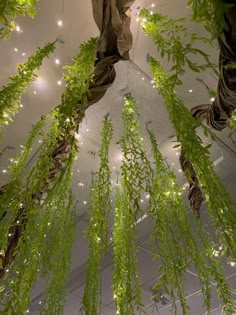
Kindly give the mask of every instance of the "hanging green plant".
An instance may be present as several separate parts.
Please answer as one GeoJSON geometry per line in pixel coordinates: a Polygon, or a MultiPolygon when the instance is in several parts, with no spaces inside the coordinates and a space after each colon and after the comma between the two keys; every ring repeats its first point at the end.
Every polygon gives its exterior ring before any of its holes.
{"type": "Polygon", "coordinates": [[[186,295],[184,291],[183,282],[187,268],[191,268],[192,262],[198,275],[204,302],[208,313],[211,309],[211,278],[216,283],[219,299],[222,300],[222,309],[224,314],[233,314],[236,310],[231,295],[231,290],[225,279],[222,262],[220,256],[216,254],[218,248],[206,231],[199,218],[196,218],[197,233],[193,233],[183,201],[182,196],[183,191],[179,186],[174,172],[166,165],[160,152],[153,132],[148,130],[151,143],[155,166],[152,190],[150,194],[149,213],[155,221],[155,226],[152,236],[156,246],[154,250],[154,254],[161,262],[161,266],[158,271],[162,273],[155,288],[161,290],[164,288],[165,292],[171,297],[172,303],[172,309],[176,311],[176,294],[179,299],[181,304],[183,314],[189,314],[189,308],[186,299],[186,295]]]}
{"type": "Polygon", "coordinates": [[[11,32],[16,28],[15,21],[14,21],[16,17],[21,16],[29,15],[30,17],[34,17],[36,13],[36,8],[35,6],[38,1],[39,0],[1,0],[0,7],[0,22],[2,26],[0,26],[0,38],[4,38],[6,39],[10,38],[11,32]]]}
{"type": "Polygon", "coordinates": [[[15,115],[18,111],[22,94],[26,92],[27,88],[32,81],[38,75],[34,72],[39,69],[42,64],[43,60],[49,56],[55,49],[55,42],[51,43],[47,43],[43,48],[38,48],[35,54],[31,55],[28,59],[26,63],[18,65],[17,70],[17,74],[10,77],[10,82],[6,85],[0,90],[0,125],[7,125],[13,120],[15,115]]]}
{"type": "Polygon", "coordinates": [[[233,6],[233,1],[227,0],[229,1],[219,0],[189,0],[188,5],[192,7],[192,19],[197,22],[203,23],[207,31],[212,34],[213,39],[217,38],[222,32],[225,27],[226,27],[225,23],[224,14],[226,10],[233,6]]]}
{"type": "Polygon", "coordinates": [[[145,149],[138,119],[139,115],[136,109],[135,102],[133,98],[127,95],[124,100],[124,108],[122,113],[122,117],[124,126],[123,134],[119,142],[121,146],[123,158],[122,160],[121,173],[122,179],[128,195],[132,204],[132,208],[136,216],[140,214],[140,206],[141,194],[145,191],[149,191],[150,185],[150,179],[151,169],[149,161],[147,160],[146,153],[145,149]]]}
{"type": "Polygon", "coordinates": [[[198,72],[206,70],[213,70],[218,76],[218,74],[215,68],[216,66],[211,63],[209,55],[202,50],[198,48],[199,43],[212,44],[212,42],[207,37],[201,36],[195,33],[190,33],[187,26],[187,22],[185,18],[176,19],[172,19],[165,15],[162,15],[158,13],[154,14],[146,9],[142,9],[139,14],[144,33],[150,36],[155,44],[162,58],[167,58],[167,60],[173,64],[170,69],[171,73],[171,78],[175,84],[182,84],[180,77],[182,75],[186,72],[186,67],[195,72],[198,72]],[[202,62],[201,64],[194,62],[195,57],[201,58],[202,62]]]}
{"type": "Polygon", "coordinates": [[[163,69],[158,61],[151,57],[149,60],[149,64],[154,75],[154,80],[160,94],[163,98],[165,104],[171,121],[176,132],[177,140],[181,145],[182,149],[185,153],[187,160],[191,162],[195,170],[201,186],[205,193],[209,212],[223,247],[229,256],[236,257],[235,243],[236,239],[236,218],[234,212],[235,204],[231,197],[222,183],[215,173],[213,165],[209,158],[209,148],[203,146],[201,139],[197,135],[195,129],[197,127],[198,123],[184,105],[181,99],[178,98],[174,90],[173,83],[168,74],[163,69]]]}
{"type": "Polygon", "coordinates": [[[99,152],[100,162],[100,166],[95,181],[92,185],[91,190],[91,198],[90,223],[88,229],[89,256],[88,260],[86,278],[86,282],[82,302],[81,314],[91,314],[96,315],[101,314],[101,264],[104,254],[108,248],[109,242],[108,233],[109,215],[111,208],[111,172],[109,166],[109,150],[112,134],[112,128],[111,121],[106,117],[103,123],[102,138],[101,148],[99,152]]]}
{"type": "Polygon", "coordinates": [[[125,184],[123,187],[123,194],[121,195],[119,187],[116,187],[116,201],[114,215],[113,242],[114,263],[113,280],[113,285],[114,299],[116,307],[116,314],[128,315],[132,315],[136,314],[136,310],[141,311],[142,307],[141,292],[137,268],[137,258],[135,218],[135,214],[132,208],[132,203],[126,190],[125,184]]]}
{"type": "MultiPolygon", "coordinates": [[[[50,229],[48,223],[58,224],[58,220],[54,220],[58,215],[58,208],[62,213],[62,217],[64,211],[68,210],[68,205],[71,205],[70,198],[70,190],[73,162],[74,158],[72,149],[70,156],[65,162],[65,166],[60,174],[55,180],[53,189],[49,191],[46,197],[38,199],[33,199],[29,200],[30,195],[35,192],[36,182],[41,182],[41,175],[38,180],[30,178],[28,180],[32,184],[32,189],[28,189],[26,196],[25,216],[27,213],[27,224],[23,234],[18,242],[15,263],[9,269],[5,278],[9,291],[7,296],[7,300],[4,306],[4,314],[25,314],[30,303],[30,293],[34,283],[38,279],[40,270],[42,263],[43,254],[47,247],[47,233],[50,229]]],[[[40,167],[46,166],[42,161],[51,160],[43,154],[45,151],[41,154],[41,163],[36,164],[35,169],[40,170],[40,167]]],[[[55,272],[53,281],[58,274],[57,264],[54,263],[52,270],[53,274],[55,272]]],[[[54,244],[56,252],[61,244],[54,244]]],[[[60,234],[60,226],[64,222],[60,222],[57,226],[60,234]]],[[[60,237],[64,237],[67,231],[62,230],[63,235],[60,237]]],[[[59,285],[63,286],[63,282],[59,285]]]]}

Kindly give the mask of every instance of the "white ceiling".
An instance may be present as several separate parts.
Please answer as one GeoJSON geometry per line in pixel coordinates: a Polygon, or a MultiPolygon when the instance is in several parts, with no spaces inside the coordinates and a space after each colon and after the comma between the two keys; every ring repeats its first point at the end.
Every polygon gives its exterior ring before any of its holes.
{"type": "MultiPolygon", "coordinates": [[[[82,145],[76,162],[73,183],[73,190],[76,194],[78,221],[76,236],[72,257],[72,270],[68,285],[68,299],[65,309],[65,315],[71,315],[78,314],[78,309],[83,290],[88,252],[84,230],[88,222],[86,209],[89,205],[89,188],[92,176],[90,172],[95,172],[99,164],[97,153],[99,149],[100,141],[101,122],[106,113],[110,113],[114,128],[114,135],[110,152],[110,159],[113,172],[113,179],[115,183],[121,160],[120,149],[116,143],[122,132],[122,125],[120,116],[124,94],[130,92],[138,102],[141,116],[141,124],[144,131],[144,139],[146,139],[145,128],[145,123],[151,121],[163,154],[175,170],[180,183],[184,184],[184,179],[179,171],[178,156],[173,148],[173,142],[169,138],[173,131],[160,97],[150,82],[152,77],[146,59],[147,53],[158,56],[150,38],[144,36],[135,16],[136,7],[150,7],[152,3],[156,4],[155,11],[176,17],[189,15],[192,11],[185,8],[187,0],[163,0],[143,1],[135,1],[131,28],[134,38],[133,49],[130,54],[132,60],[116,64],[117,74],[116,80],[103,99],[86,111],[86,118],[82,123],[80,133],[82,145]],[[78,186],[79,182],[83,183],[84,187],[78,186]],[[88,201],[87,205],[83,205],[83,201],[88,201]],[[95,152],[95,156],[91,155],[90,151],[95,152]]],[[[26,60],[27,56],[46,41],[52,41],[59,37],[65,44],[58,43],[56,52],[45,62],[39,72],[39,78],[32,83],[22,100],[24,106],[16,116],[15,121],[5,130],[3,140],[0,144],[0,151],[6,149],[0,158],[0,170],[6,169],[9,164],[9,159],[15,156],[23,145],[32,126],[43,114],[50,112],[51,108],[59,103],[64,86],[58,86],[56,82],[62,78],[62,65],[70,63],[72,58],[76,53],[81,42],[88,40],[92,36],[97,36],[98,32],[92,16],[92,11],[90,1],[75,0],[66,1],[58,0],[40,0],[38,13],[35,19],[23,18],[17,20],[24,33],[14,33],[10,41],[0,41],[0,67],[1,71],[0,84],[5,84],[10,75],[15,73],[16,65],[26,60]],[[63,27],[59,28],[56,22],[63,19],[63,27]],[[55,58],[60,58],[61,65],[55,65],[55,58]],[[18,48],[18,52],[14,52],[14,48],[18,48]],[[22,53],[28,54],[23,58],[22,53]]],[[[152,229],[152,223],[146,218],[138,224],[139,267],[143,292],[143,301],[146,306],[150,305],[151,289],[158,275],[157,270],[158,263],[152,261],[151,251],[152,247],[149,240],[152,229]]],[[[212,158],[216,164],[216,171],[235,196],[236,179],[235,160],[236,149],[228,136],[229,130],[218,133],[218,139],[212,150],[212,158]]],[[[202,78],[210,87],[215,88],[217,83],[210,73],[195,74],[188,71],[183,79],[184,84],[178,89],[178,94],[182,97],[189,108],[202,103],[209,102],[206,90],[195,78],[202,78]]],[[[112,264],[112,257],[110,253],[105,259],[103,265],[103,315],[115,314],[112,302],[111,280],[112,264]]],[[[194,270],[189,270],[186,276],[186,289],[193,315],[205,314],[201,308],[202,299],[194,270]]],[[[36,286],[32,296],[33,302],[30,308],[30,314],[39,314],[39,302],[42,297],[44,283],[40,281],[36,286]]],[[[160,310],[161,315],[170,314],[170,306],[156,303],[147,309],[148,314],[158,314],[156,307],[160,310]]],[[[226,275],[236,290],[236,271],[226,264],[227,271],[226,275]]],[[[219,308],[220,302],[214,297],[212,307],[216,310],[211,313],[215,315],[221,314],[219,308]]],[[[0,185],[8,181],[8,175],[0,172],[0,185]]],[[[202,32],[201,26],[194,24],[190,24],[190,28],[197,32],[202,32]]],[[[217,61],[217,50],[209,49],[213,61],[217,61]]],[[[150,148],[147,143],[147,151],[150,156],[150,148]]],[[[203,214],[203,219],[207,219],[207,215],[203,214]]],[[[34,162],[33,158],[29,165],[34,162]]],[[[39,148],[40,142],[35,150],[39,148]]]]}

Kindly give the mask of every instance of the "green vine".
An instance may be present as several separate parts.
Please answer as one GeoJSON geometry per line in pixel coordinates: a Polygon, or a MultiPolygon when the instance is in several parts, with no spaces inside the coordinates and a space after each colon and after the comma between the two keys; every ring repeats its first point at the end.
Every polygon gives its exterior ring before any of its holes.
{"type": "Polygon", "coordinates": [[[90,214],[90,222],[88,230],[89,254],[86,282],[82,303],[81,314],[91,314],[96,315],[101,314],[101,290],[100,286],[101,276],[101,264],[104,254],[108,248],[109,243],[108,234],[108,221],[111,208],[111,172],[109,166],[109,148],[113,131],[112,128],[111,121],[106,117],[103,124],[101,148],[99,152],[100,162],[99,170],[94,183],[91,188],[91,202],[92,202],[90,214]]]}
{"type": "Polygon", "coordinates": [[[203,23],[203,24],[208,32],[212,34],[213,39],[217,38],[222,32],[225,27],[226,27],[225,22],[224,15],[225,11],[231,7],[232,7],[232,4],[227,4],[222,0],[189,0],[188,5],[192,7],[192,19],[197,22],[203,23]]]}
{"type": "Polygon", "coordinates": [[[180,300],[183,314],[189,314],[189,308],[186,301],[183,285],[184,276],[187,268],[191,267],[192,261],[199,277],[204,303],[209,313],[211,309],[211,277],[216,283],[218,292],[218,296],[222,301],[222,309],[225,314],[234,314],[235,307],[232,301],[230,288],[225,279],[223,268],[220,255],[214,255],[216,246],[204,228],[199,218],[196,219],[197,235],[193,233],[183,201],[182,196],[182,190],[177,183],[176,177],[173,171],[166,165],[160,152],[153,132],[149,130],[149,134],[155,163],[155,170],[152,191],[150,195],[149,212],[155,221],[153,236],[156,246],[154,254],[163,262],[159,270],[162,274],[155,288],[160,289],[164,288],[166,293],[170,295],[172,302],[172,307],[176,312],[176,293],[180,300]],[[226,309],[232,312],[225,312],[226,309]]]}
{"type": "Polygon", "coordinates": [[[3,38],[8,39],[10,36],[12,31],[14,30],[16,26],[14,21],[16,17],[21,16],[29,15],[30,17],[34,17],[36,13],[36,9],[35,6],[38,1],[39,0],[1,0],[0,5],[0,22],[2,25],[0,28],[0,38],[3,38]]]}
{"type": "Polygon", "coordinates": [[[42,64],[43,60],[51,54],[55,49],[55,42],[51,43],[47,43],[43,48],[38,48],[35,54],[31,55],[28,59],[26,63],[18,65],[17,70],[17,74],[10,77],[10,82],[0,90],[0,125],[8,125],[10,121],[12,121],[15,115],[18,111],[22,94],[26,92],[28,86],[36,76],[35,70],[38,70],[42,64]]]}
{"type": "Polygon", "coordinates": [[[121,146],[122,150],[123,158],[121,169],[121,173],[123,181],[125,187],[130,200],[132,204],[132,208],[136,216],[140,213],[140,204],[141,196],[142,192],[150,190],[150,179],[151,169],[150,164],[146,156],[145,149],[138,119],[139,115],[136,110],[135,100],[130,96],[126,96],[124,102],[124,108],[122,113],[122,117],[124,125],[124,131],[122,136],[119,142],[121,146]]]}
{"type": "Polygon", "coordinates": [[[116,306],[116,314],[125,315],[132,315],[136,314],[136,309],[140,311],[142,307],[141,292],[137,268],[137,254],[136,243],[135,214],[132,208],[132,203],[126,190],[126,186],[123,186],[123,195],[121,196],[119,187],[116,187],[116,202],[114,214],[114,223],[113,234],[114,248],[113,246],[114,258],[113,285],[114,299],[116,306]]]}
{"type": "Polygon", "coordinates": [[[185,106],[180,98],[178,98],[174,90],[173,83],[168,74],[163,69],[158,61],[151,57],[149,63],[154,74],[154,80],[159,92],[163,99],[169,114],[170,119],[176,131],[177,140],[181,145],[182,149],[185,153],[187,158],[192,164],[202,187],[205,192],[208,209],[215,227],[217,233],[222,243],[222,245],[229,256],[236,257],[235,246],[234,246],[236,239],[236,218],[234,212],[235,204],[225,187],[215,173],[213,164],[209,159],[209,152],[208,147],[204,147],[201,140],[197,135],[195,129],[197,125],[197,121],[192,116],[185,106]]]}
{"type": "Polygon", "coordinates": [[[153,14],[146,9],[142,9],[139,16],[140,16],[142,20],[141,24],[143,28],[144,33],[152,37],[162,58],[167,57],[168,61],[174,63],[170,70],[174,73],[170,77],[175,84],[183,84],[179,77],[179,76],[184,74],[187,66],[194,72],[199,72],[204,70],[211,69],[217,74],[215,67],[210,61],[209,56],[202,50],[198,48],[199,43],[204,43],[211,44],[211,41],[207,37],[201,36],[195,33],[190,33],[186,25],[186,18],[176,19],[171,19],[167,16],[159,14],[153,14]],[[198,64],[193,61],[196,57],[194,56],[201,57],[204,63],[198,64]]]}

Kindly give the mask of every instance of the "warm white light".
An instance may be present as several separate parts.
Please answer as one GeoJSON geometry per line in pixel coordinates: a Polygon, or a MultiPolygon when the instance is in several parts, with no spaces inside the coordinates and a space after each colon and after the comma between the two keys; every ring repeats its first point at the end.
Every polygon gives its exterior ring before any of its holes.
{"type": "Polygon", "coordinates": [[[117,167],[113,166],[113,170],[117,169],[115,168],[117,167]]]}
{"type": "Polygon", "coordinates": [[[150,14],[153,15],[153,11],[150,11],[150,14]]]}
{"type": "Polygon", "coordinates": [[[182,169],[179,169],[178,172],[181,173],[182,171],[182,169]]]}
{"type": "Polygon", "coordinates": [[[87,201],[82,202],[86,205],[87,203],[87,201]]]}
{"type": "Polygon", "coordinates": [[[20,104],[20,108],[23,108],[23,104],[20,104]]]}
{"type": "Polygon", "coordinates": [[[176,163],[172,163],[172,166],[176,165],[174,164],[176,163]]]}
{"type": "Polygon", "coordinates": [[[234,267],[236,266],[236,262],[230,262],[230,264],[233,268],[234,267]]]}
{"type": "Polygon", "coordinates": [[[29,313],[29,310],[25,311],[28,313],[29,313]]]}
{"type": "Polygon", "coordinates": [[[5,170],[2,170],[3,173],[7,173],[7,170],[3,169],[5,170]]]}
{"type": "Polygon", "coordinates": [[[25,56],[26,54],[27,53],[22,53],[22,56],[25,56]]]}
{"type": "Polygon", "coordinates": [[[66,122],[70,122],[70,119],[68,118],[67,117],[66,122]]]}
{"type": "Polygon", "coordinates": [[[212,102],[214,102],[215,98],[213,97],[209,100],[212,102]]]}
{"type": "Polygon", "coordinates": [[[81,145],[83,145],[83,142],[80,142],[81,145]]]}
{"type": "Polygon", "coordinates": [[[77,172],[79,173],[80,171],[78,168],[77,172]]]}
{"type": "Polygon", "coordinates": [[[146,78],[142,77],[142,81],[143,80],[146,78]]]}
{"type": "Polygon", "coordinates": [[[151,7],[155,7],[155,4],[151,4],[151,7]]]}
{"type": "Polygon", "coordinates": [[[35,90],[34,92],[33,92],[35,96],[37,93],[35,90]]]}
{"type": "Polygon", "coordinates": [[[21,29],[19,25],[16,26],[16,31],[19,32],[21,32],[21,29]]]}
{"type": "Polygon", "coordinates": [[[59,59],[55,59],[55,63],[59,65],[60,64],[60,60],[59,59]]]}
{"type": "Polygon", "coordinates": [[[146,194],[146,199],[149,199],[150,197],[149,193],[147,196],[146,194]]]}
{"type": "Polygon", "coordinates": [[[39,304],[42,304],[41,300],[40,302],[39,300],[39,304]]]}
{"type": "Polygon", "coordinates": [[[141,200],[140,200],[142,204],[144,201],[142,198],[141,200]]]}
{"type": "Polygon", "coordinates": [[[86,132],[89,132],[89,129],[87,127],[86,132]]]}
{"type": "Polygon", "coordinates": [[[137,23],[140,19],[138,16],[136,19],[136,21],[137,23]]]}
{"type": "Polygon", "coordinates": [[[42,143],[42,140],[37,141],[40,143],[42,143]]]}
{"type": "Polygon", "coordinates": [[[20,222],[18,219],[16,223],[19,224],[20,222]]]}
{"type": "Polygon", "coordinates": [[[15,50],[13,51],[18,52],[18,49],[16,48],[13,49],[15,50]]]}
{"type": "Polygon", "coordinates": [[[9,271],[9,269],[6,269],[7,274],[9,271]]]}
{"type": "Polygon", "coordinates": [[[61,20],[60,19],[57,23],[59,27],[63,26],[63,21],[61,20]]]}
{"type": "Polygon", "coordinates": [[[194,91],[190,89],[189,92],[192,93],[194,91]]]}
{"type": "Polygon", "coordinates": [[[155,88],[157,86],[154,85],[151,87],[155,88]]]}
{"type": "Polygon", "coordinates": [[[60,85],[58,86],[62,85],[62,81],[60,79],[57,83],[57,85],[60,85]]]}
{"type": "Polygon", "coordinates": [[[10,237],[13,235],[10,233],[7,235],[10,237]]]}

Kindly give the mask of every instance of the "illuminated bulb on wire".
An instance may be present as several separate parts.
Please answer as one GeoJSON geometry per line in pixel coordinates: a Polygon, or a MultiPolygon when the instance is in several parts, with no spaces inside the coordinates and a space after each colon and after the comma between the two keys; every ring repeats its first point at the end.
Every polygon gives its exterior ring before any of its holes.
{"type": "Polygon", "coordinates": [[[182,173],[182,169],[179,169],[178,172],[181,173],[182,173]]]}
{"type": "Polygon", "coordinates": [[[236,266],[236,262],[230,262],[230,264],[233,268],[234,267],[236,266]]]}
{"type": "Polygon", "coordinates": [[[192,93],[194,91],[191,89],[190,88],[189,93],[192,93]]]}
{"type": "Polygon", "coordinates": [[[83,202],[85,206],[87,203],[87,201],[86,201],[83,202]]]}
{"type": "Polygon", "coordinates": [[[15,50],[13,51],[18,52],[18,49],[16,48],[13,49],[15,50]]]}
{"type": "Polygon", "coordinates": [[[146,78],[142,77],[142,81],[143,80],[146,78]]]}
{"type": "Polygon", "coordinates": [[[22,53],[22,56],[25,56],[26,54],[27,53],[22,53]]]}
{"type": "Polygon", "coordinates": [[[146,199],[149,199],[150,197],[149,193],[147,196],[146,194],[146,199]]]}
{"type": "Polygon", "coordinates": [[[29,313],[29,310],[25,311],[28,313],[29,313]]]}
{"type": "Polygon", "coordinates": [[[141,200],[140,200],[142,204],[144,201],[142,198],[141,200]]]}
{"type": "Polygon", "coordinates": [[[154,6],[155,8],[155,4],[151,4],[152,9],[154,6]]]}
{"type": "Polygon", "coordinates": [[[42,140],[37,141],[40,143],[42,143],[42,140]]]}
{"type": "Polygon", "coordinates": [[[20,104],[20,108],[23,108],[23,104],[20,104]]]}
{"type": "Polygon", "coordinates": [[[63,21],[62,20],[58,20],[57,24],[58,24],[59,27],[62,27],[63,25],[63,21]]]}
{"type": "Polygon", "coordinates": [[[55,62],[58,66],[60,64],[60,60],[59,59],[55,59],[55,62]]]}
{"type": "Polygon", "coordinates": [[[86,132],[89,132],[89,129],[87,127],[86,132]]]}
{"type": "Polygon", "coordinates": [[[33,92],[35,96],[37,93],[35,90],[34,92],[33,92]]]}
{"type": "Polygon", "coordinates": [[[19,25],[16,26],[16,31],[19,32],[21,32],[21,29],[19,25]]]}
{"type": "Polygon", "coordinates": [[[67,117],[66,122],[70,122],[70,119],[68,118],[67,117]]]}
{"type": "Polygon", "coordinates": [[[9,271],[9,269],[6,269],[7,274],[9,271]]]}
{"type": "Polygon", "coordinates": [[[136,19],[136,21],[137,23],[140,19],[138,16],[136,19]]]}
{"type": "Polygon", "coordinates": [[[60,85],[58,86],[62,85],[62,81],[60,79],[57,83],[57,85],[60,85]]]}
{"type": "Polygon", "coordinates": [[[214,102],[215,98],[213,97],[209,100],[212,102],[214,102]]]}
{"type": "Polygon", "coordinates": [[[7,170],[3,169],[5,170],[2,170],[2,173],[7,173],[7,170]]]}
{"type": "Polygon", "coordinates": [[[42,304],[41,300],[40,302],[39,300],[39,304],[42,304]]]}

